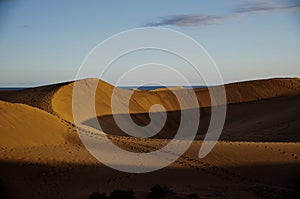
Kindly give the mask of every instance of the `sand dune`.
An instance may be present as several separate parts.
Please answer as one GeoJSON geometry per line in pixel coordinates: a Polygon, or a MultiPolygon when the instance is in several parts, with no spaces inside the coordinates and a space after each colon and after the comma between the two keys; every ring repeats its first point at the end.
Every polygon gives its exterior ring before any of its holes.
{"type": "MultiPolygon", "coordinates": [[[[300,141],[300,120],[299,116],[300,110],[300,95],[293,96],[279,97],[244,103],[231,104],[227,106],[227,112],[224,127],[220,139],[230,141],[278,141],[282,142],[293,141],[300,141]]],[[[168,111],[165,126],[153,137],[158,138],[173,138],[175,135],[180,125],[181,117],[181,111],[168,111]]],[[[103,131],[109,134],[126,136],[126,132],[122,131],[115,122],[114,117],[123,118],[125,119],[127,114],[109,115],[99,116],[97,119],[103,131]]],[[[200,108],[200,123],[196,139],[203,139],[207,131],[211,116],[209,108],[200,108]]],[[[130,115],[133,121],[139,125],[144,126],[150,122],[150,118],[148,113],[139,113],[130,115]]],[[[100,127],[96,125],[94,118],[84,121],[85,125],[98,129],[100,127]]],[[[160,112],[154,113],[158,118],[161,113],[160,112]]],[[[184,110],[184,112],[191,113],[193,110],[184,110]]],[[[147,134],[146,129],[144,134],[147,134]]]]}
{"type": "MultiPolygon", "coordinates": [[[[74,85],[73,81],[49,86],[45,86],[17,91],[0,91],[0,100],[25,104],[42,109],[55,115],[55,113],[68,120],[72,121],[72,92],[74,85]]],[[[254,101],[276,97],[295,95],[300,94],[300,78],[279,78],[277,79],[258,80],[229,84],[225,85],[226,95],[228,104],[240,103],[254,101]]],[[[172,91],[173,90],[159,89],[158,90],[148,91],[138,90],[133,92],[130,101],[130,113],[147,113],[153,104],[160,104],[165,107],[167,111],[180,110],[179,103],[172,91]]],[[[131,91],[116,88],[106,82],[96,79],[87,79],[77,81],[77,84],[82,87],[82,95],[90,95],[90,91],[88,87],[89,82],[99,84],[95,96],[95,105],[98,116],[108,115],[112,113],[111,108],[111,97],[114,89],[118,90],[118,97],[126,100],[129,92],[131,91]]],[[[208,89],[204,88],[193,89],[196,93],[200,107],[207,107],[211,106],[211,100],[209,94],[208,89]]],[[[180,92],[185,89],[175,89],[173,92],[180,92]]],[[[117,113],[125,113],[120,110],[116,107],[117,113]]]]}
{"type": "Polygon", "coordinates": [[[56,92],[60,89],[65,85],[66,85],[70,84],[68,83],[69,82],[65,83],[50,85],[27,89],[14,91],[0,91],[0,100],[16,103],[26,104],[33,107],[37,107],[38,108],[46,111],[50,113],[53,113],[51,105],[52,98],[55,92],[56,92]]]}
{"type": "MultiPolygon", "coordinates": [[[[73,122],[72,109],[72,91],[74,82],[46,86],[18,91],[0,91],[0,98],[0,171],[0,198],[4,195],[8,198],[86,198],[93,192],[110,192],[115,189],[133,189],[136,193],[137,198],[146,198],[150,187],[156,184],[167,185],[177,194],[169,193],[168,198],[189,198],[189,194],[194,193],[203,198],[276,198],[297,197],[297,192],[300,185],[299,160],[300,150],[299,137],[300,123],[299,118],[300,108],[300,79],[290,79],[274,79],[234,83],[225,86],[229,105],[225,128],[218,143],[211,153],[203,159],[198,159],[198,154],[202,141],[196,140],[185,154],[170,166],[159,171],[143,174],[135,174],[119,172],[109,168],[96,160],[85,148],[81,143],[73,122]]],[[[112,91],[114,87],[100,80],[95,99],[96,110],[99,120],[105,127],[104,131],[115,144],[127,150],[142,153],[159,149],[171,140],[163,138],[171,138],[178,125],[180,113],[180,108],[172,92],[168,90],[140,91],[135,91],[130,101],[130,112],[137,123],[144,124],[149,120],[148,115],[149,108],[154,104],[159,103],[167,108],[168,120],[166,126],[159,139],[140,139],[122,136],[113,121],[110,103],[112,91]]],[[[206,89],[195,89],[201,107],[189,107],[201,109],[204,121],[200,125],[198,138],[204,135],[206,124],[209,120],[211,100],[206,89]]],[[[101,139],[102,135],[87,124],[81,133],[93,139],[101,139]]],[[[79,80],[84,88],[88,88],[88,81],[99,81],[94,79],[79,80]]],[[[120,89],[117,97],[125,98],[129,91],[120,89]]],[[[84,89],[81,94],[90,95],[90,89],[84,89]]],[[[83,122],[87,122],[93,117],[87,114],[83,122]]],[[[124,114],[124,110],[120,108],[117,114],[124,114]]],[[[175,89],[176,93],[183,89],[175,89]]],[[[170,150],[163,153],[172,153],[170,150]]]]}
{"type": "MultiPolygon", "coordinates": [[[[224,130],[221,139],[226,140],[253,141],[281,141],[300,140],[299,132],[300,128],[298,124],[300,81],[299,79],[271,79],[269,80],[252,81],[246,82],[229,84],[225,86],[229,106],[224,130]],[[284,133],[280,130],[284,128],[284,133]]],[[[175,95],[170,90],[155,90],[153,91],[135,91],[130,100],[130,110],[131,116],[136,123],[140,125],[147,125],[150,121],[148,114],[150,107],[154,104],[160,104],[164,106],[168,112],[168,119],[163,129],[154,137],[159,138],[173,138],[177,131],[180,123],[180,107],[175,95]]],[[[115,135],[126,135],[116,124],[113,117],[111,107],[111,95],[114,88],[106,83],[100,81],[98,87],[95,98],[95,103],[98,119],[104,132],[115,135]]],[[[67,120],[72,121],[73,119],[71,108],[71,102],[73,83],[62,87],[59,91],[55,93],[52,102],[53,110],[59,115],[67,120]]],[[[198,131],[198,139],[202,139],[208,127],[210,115],[210,99],[208,91],[206,88],[195,89],[200,106],[201,122],[198,131]]],[[[93,127],[94,116],[87,113],[82,123],[87,125],[93,127]]],[[[117,88],[120,99],[127,100],[128,91],[117,88]]],[[[127,117],[123,110],[117,107],[117,112],[120,117],[127,117]]],[[[84,89],[88,81],[99,81],[97,80],[81,80],[84,89]]],[[[84,95],[89,95],[89,90],[87,89],[81,93],[84,95]]],[[[182,92],[180,89],[173,92],[182,92]]],[[[189,107],[192,108],[200,108],[198,107],[189,107]]],[[[158,111],[157,115],[161,114],[158,111]]]]}
{"type": "Polygon", "coordinates": [[[46,112],[39,109],[22,104],[14,104],[0,101],[0,108],[1,112],[0,119],[0,127],[1,135],[0,133],[1,146],[6,147],[29,146],[38,146],[58,144],[64,143],[67,131],[67,127],[56,117],[46,112]]]}
{"type": "MultiPolygon", "coordinates": [[[[224,130],[221,136],[221,140],[252,141],[299,141],[300,137],[298,133],[300,129],[299,123],[300,83],[300,79],[295,78],[274,79],[251,81],[225,85],[228,102],[228,107],[224,130]]],[[[24,128],[22,123],[29,124],[25,132],[32,130],[39,134],[38,126],[35,128],[33,123],[40,120],[45,122],[37,122],[43,127],[50,127],[51,131],[64,132],[65,124],[73,124],[72,105],[72,90],[74,86],[74,82],[69,82],[58,84],[16,91],[0,91],[0,99],[7,102],[1,102],[1,110],[11,110],[1,116],[1,124],[5,124],[9,122],[20,129],[18,132],[24,128]],[[11,121],[8,115],[14,116],[15,120],[11,121]]],[[[154,104],[161,104],[166,108],[168,117],[164,128],[154,137],[159,138],[171,138],[176,134],[180,121],[180,108],[175,95],[169,90],[142,91],[134,91],[129,103],[131,116],[136,123],[140,125],[145,125],[150,122],[148,112],[150,107],[154,104]]],[[[111,107],[111,96],[114,89],[118,90],[118,96],[121,100],[120,104],[116,104],[117,108],[117,114],[121,116],[124,114],[124,110],[117,107],[122,105],[122,100],[126,100],[129,91],[113,87],[107,83],[97,79],[87,79],[76,82],[82,87],[82,95],[90,95],[89,83],[98,83],[95,99],[95,105],[98,119],[104,132],[113,135],[126,135],[116,124],[113,118],[111,107]]],[[[194,89],[197,95],[200,107],[190,107],[200,109],[201,115],[201,120],[198,131],[197,139],[202,139],[207,129],[210,119],[210,97],[206,88],[194,89]]],[[[86,127],[95,127],[88,121],[93,120],[94,116],[87,113],[82,122],[86,127]]],[[[7,133],[10,129],[1,125],[2,131],[7,133]]],[[[173,92],[182,92],[182,89],[177,89],[173,92]]],[[[29,133],[28,137],[35,135],[34,133],[29,133]]],[[[9,139],[4,133],[0,135],[9,139]]],[[[61,133],[54,136],[63,137],[61,133]]],[[[189,93],[194,91],[188,88],[189,93]]],[[[17,144],[17,139],[13,139],[17,144]]],[[[183,111],[189,111],[189,108],[183,111]]],[[[19,139],[20,142],[24,140],[19,139]]]]}
{"type": "MultiPolygon", "coordinates": [[[[225,140],[253,141],[257,140],[266,141],[280,141],[299,140],[299,128],[297,115],[299,111],[300,79],[294,78],[273,79],[250,81],[225,85],[228,105],[227,116],[223,133],[221,138],[225,140]],[[284,128],[284,132],[280,131],[284,128]]],[[[66,121],[73,123],[72,102],[72,91],[74,86],[74,82],[60,84],[16,91],[4,91],[0,92],[0,99],[10,102],[16,102],[39,108],[66,121]]],[[[145,125],[150,122],[148,114],[150,107],[154,104],[160,104],[164,106],[168,112],[168,118],[166,124],[160,133],[155,136],[158,138],[172,138],[177,131],[180,121],[180,107],[175,95],[169,90],[164,89],[149,91],[134,91],[130,100],[130,109],[129,110],[134,121],[140,125],[145,125]]],[[[113,118],[111,106],[111,96],[114,89],[118,90],[117,97],[121,99],[120,104],[115,105],[115,113],[121,116],[125,113],[122,103],[127,100],[129,91],[113,87],[107,83],[97,79],[87,79],[76,82],[82,89],[82,95],[86,96],[91,95],[88,83],[98,83],[98,87],[95,95],[95,104],[97,116],[103,131],[106,133],[117,135],[125,135],[118,127],[113,118]]],[[[210,98],[208,89],[204,88],[193,89],[196,92],[200,107],[201,116],[201,122],[198,131],[198,138],[201,139],[206,131],[209,123],[210,113],[210,98]]],[[[95,127],[88,121],[93,121],[95,116],[89,113],[85,113],[81,123],[88,126],[95,127]]],[[[182,93],[182,89],[172,91],[182,93]]],[[[188,88],[189,92],[194,92],[188,88]]],[[[190,107],[191,109],[199,107],[190,107]]]]}
{"type": "MultiPolygon", "coordinates": [[[[300,93],[300,79],[292,79],[278,79],[260,80],[238,83],[229,84],[225,86],[228,104],[240,103],[282,96],[295,95],[300,93]]],[[[180,110],[180,107],[175,95],[169,90],[155,90],[153,91],[134,91],[130,100],[130,113],[147,113],[153,104],[160,104],[164,106],[167,111],[180,110]]],[[[85,86],[91,81],[99,81],[99,83],[95,97],[95,103],[96,111],[98,116],[109,115],[112,113],[111,106],[111,98],[114,87],[102,81],[95,79],[88,79],[77,82],[79,86],[82,86],[82,95],[89,95],[89,89],[85,86]]],[[[54,95],[52,101],[52,106],[54,111],[67,120],[72,120],[72,105],[71,101],[72,97],[72,89],[75,83],[71,83],[60,88],[54,95]]],[[[208,107],[211,105],[211,101],[208,90],[205,88],[199,88],[195,90],[200,107],[208,107]]],[[[118,91],[118,98],[126,100],[130,91],[116,88],[118,91]]],[[[115,112],[120,113],[125,113],[122,109],[117,107],[115,112]]],[[[182,88],[178,90],[173,90],[173,92],[182,92],[182,88]]],[[[87,115],[86,120],[90,119],[87,115]]],[[[192,109],[197,107],[188,107],[192,109]]],[[[191,89],[190,92],[194,92],[191,89]]]]}

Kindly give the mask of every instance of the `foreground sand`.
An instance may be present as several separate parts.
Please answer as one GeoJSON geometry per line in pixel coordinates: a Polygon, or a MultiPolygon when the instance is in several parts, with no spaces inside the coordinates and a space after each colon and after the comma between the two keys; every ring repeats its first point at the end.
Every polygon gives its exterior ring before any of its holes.
{"type": "MultiPolygon", "coordinates": [[[[109,192],[115,189],[133,189],[136,193],[138,198],[146,198],[149,188],[156,184],[161,184],[173,189],[177,197],[184,198],[191,193],[195,193],[204,198],[279,198],[291,196],[297,191],[299,184],[300,160],[296,157],[300,152],[300,143],[265,143],[243,142],[219,142],[211,153],[205,159],[199,159],[197,155],[201,142],[196,140],[189,150],[183,156],[170,166],[159,171],[143,174],[132,174],[115,171],[103,165],[92,157],[79,142],[73,141],[62,145],[12,148],[6,147],[1,147],[1,178],[7,192],[11,198],[86,198],[90,194],[96,191],[101,192],[109,192]]],[[[160,145],[168,140],[137,141],[122,138],[113,138],[120,146],[137,151],[144,152],[160,145]]],[[[173,198],[172,193],[168,197],[173,198]]]]}
{"type": "MultiPolygon", "coordinates": [[[[80,141],[73,121],[71,109],[71,100],[73,83],[60,84],[21,91],[0,92],[0,161],[0,194],[5,194],[9,198],[87,198],[92,192],[110,192],[115,189],[132,189],[136,194],[137,198],[146,198],[150,187],[156,184],[164,185],[174,190],[167,198],[188,198],[189,193],[197,193],[200,198],[296,198],[300,185],[300,143],[299,126],[300,79],[275,79],[233,84],[226,86],[229,103],[228,115],[224,131],[221,137],[223,141],[219,141],[211,153],[203,159],[198,158],[199,149],[202,143],[200,134],[198,138],[184,155],[170,166],[161,170],[144,174],[134,174],[115,171],[104,165],[91,156],[80,141]]],[[[152,92],[137,92],[131,105],[131,113],[142,114],[142,121],[147,121],[148,107],[160,101],[167,107],[171,114],[171,121],[176,121],[178,106],[162,99],[173,99],[168,90],[159,90],[152,92]]],[[[112,133],[115,125],[109,121],[106,133],[115,144],[130,151],[139,152],[146,152],[158,149],[168,143],[170,139],[149,139],[145,140],[122,136],[112,133]]],[[[101,120],[110,117],[111,111],[109,105],[110,96],[113,87],[101,81],[96,96],[96,107],[103,107],[97,111],[101,120]]],[[[209,100],[205,88],[196,91],[203,107],[209,106],[209,100]]],[[[84,135],[97,140],[102,139],[97,130],[86,125],[84,135]]],[[[96,80],[82,80],[83,85],[88,81],[96,80]]]]}

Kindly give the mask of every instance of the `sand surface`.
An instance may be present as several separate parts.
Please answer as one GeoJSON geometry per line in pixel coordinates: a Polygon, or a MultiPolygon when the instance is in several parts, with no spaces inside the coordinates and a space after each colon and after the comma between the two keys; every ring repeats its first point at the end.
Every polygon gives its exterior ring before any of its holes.
{"type": "MultiPolygon", "coordinates": [[[[198,136],[186,153],[168,167],[158,171],[142,174],[125,173],[111,169],[95,159],[86,149],[81,142],[75,127],[72,114],[72,90],[74,82],[41,87],[19,91],[0,91],[0,98],[0,168],[0,191],[9,198],[87,198],[93,192],[110,192],[115,189],[133,189],[137,198],[146,198],[150,188],[156,184],[165,185],[175,192],[168,194],[168,198],[189,198],[189,194],[195,193],[201,198],[276,198],[295,197],[300,186],[300,146],[299,137],[300,123],[299,118],[300,108],[300,79],[272,79],[230,84],[225,86],[229,105],[225,128],[218,143],[210,154],[203,159],[199,159],[198,154],[202,141],[203,136],[201,132],[205,127],[205,118],[209,117],[209,107],[211,103],[207,89],[195,89],[199,102],[201,110],[205,113],[203,117],[204,122],[199,129],[198,136]]],[[[139,139],[121,135],[111,118],[110,98],[114,87],[101,81],[98,86],[95,99],[97,117],[106,127],[104,132],[117,145],[130,151],[143,153],[159,149],[170,141],[176,126],[180,108],[174,96],[170,90],[144,91],[135,91],[130,101],[130,113],[142,123],[147,123],[147,113],[152,105],[158,103],[164,105],[168,112],[168,122],[159,139],[139,139]]],[[[101,140],[103,135],[95,128],[85,123],[82,136],[87,136],[91,139],[101,140]]],[[[127,95],[127,90],[120,90],[119,94],[121,98],[127,95]]],[[[83,85],[88,85],[88,81],[99,81],[94,79],[79,81],[83,85]]],[[[92,116],[87,113],[83,122],[88,121],[92,116]]],[[[83,95],[89,94],[89,89],[83,89],[83,95]]],[[[118,114],[124,114],[121,107],[118,114]]],[[[182,88],[174,91],[181,92],[182,88]]],[[[168,154],[173,151],[164,151],[168,154]]]]}

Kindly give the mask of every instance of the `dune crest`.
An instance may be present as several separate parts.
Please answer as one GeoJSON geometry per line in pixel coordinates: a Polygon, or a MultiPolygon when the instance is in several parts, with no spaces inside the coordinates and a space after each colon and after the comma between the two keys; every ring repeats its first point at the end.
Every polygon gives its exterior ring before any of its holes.
{"type": "MultiPolygon", "coordinates": [[[[276,97],[300,94],[300,79],[296,78],[285,78],[281,79],[276,79],[258,80],[238,83],[234,83],[225,85],[227,100],[228,104],[240,103],[254,101],[276,97]]],[[[147,113],[152,105],[157,104],[163,105],[167,111],[181,110],[176,96],[171,92],[182,92],[182,89],[169,90],[165,89],[159,90],[147,91],[137,90],[133,92],[130,101],[130,113],[147,113]]],[[[96,111],[98,116],[108,115],[112,113],[111,108],[111,97],[114,87],[103,81],[95,79],[88,79],[84,80],[80,80],[76,83],[85,85],[89,81],[99,81],[97,91],[95,97],[95,103],[96,111]]],[[[72,90],[75,82],[73,82],[63,86],[56,91],[52,99],[52,106],[53,110],[68,120],[72,120],[72,90]]],[[[200,107],[207,107],[211,106],[211,101],[207,87],[194,89],[196,93],[200,107]]],[[[115,88],[118,89],[119,98],[124,98],[124,101],[131,91],[115,88]]],[[[83,95],[89,95],[90,91],[87,88],[83,90],[83,95]]],[[[190,92],[193,92],[192,89],[186,89],[190,92]]],[[[193,109],[197,107],[189,107],[193,109]]],[[[125,113],[121,111],[117,113],[125,113]]]]}

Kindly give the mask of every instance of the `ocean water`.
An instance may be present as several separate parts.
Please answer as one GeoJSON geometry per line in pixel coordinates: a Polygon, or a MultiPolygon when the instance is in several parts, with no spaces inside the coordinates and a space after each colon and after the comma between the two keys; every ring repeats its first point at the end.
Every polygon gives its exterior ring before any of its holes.
{"type": "Polygon", "coordinates": [[[26,87],[0,87],[0,91],[4,91],[15,90],[22,90],[28,88],[26,87]]]}
{"type": "MultiPolygon", "coordinates": [[[[140,90],[154,90],[160,88],[167,88],[164,86],[142,86],[137,88],[140,90]]],[[[185,88],[205,88],[208,86],[182,86],[185,88]]],[[[138,87],[132,86],[128,86],[124,87],[119,87],[127,90],[131,90],[136,88],[138,87]]],[[[167,87],[170,88],[174,88],[178,86],[169,86],[171,87],[167,87]]]]}
{"type": "MultiPolygon", "coordinates": [[[[27,88],[31,88],[29,87],[0,87],[0,91],[18,90],[22,90],[27,88]]],[[[139,89],[140,90],[154,90],[160,88],[167,88],[163,86],[142,86],[137,88],[139,89]]],[[[138,87],[134,86],[126,86],[122,87],[118,87],[120,88],[128,90],[131,90],[136,88],[138,87]]],[[[204,88],[208,86],[206,86],[184,86],[184,88],[204,88]]],[[[168,88],[173,88],[177,86],[171,86],[168,88]]]]}

